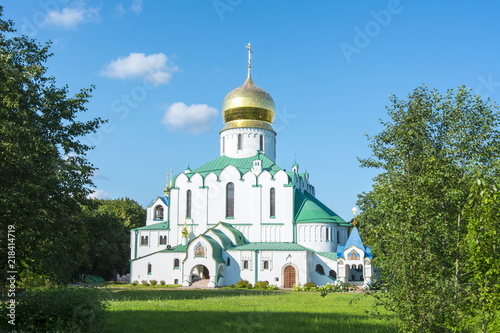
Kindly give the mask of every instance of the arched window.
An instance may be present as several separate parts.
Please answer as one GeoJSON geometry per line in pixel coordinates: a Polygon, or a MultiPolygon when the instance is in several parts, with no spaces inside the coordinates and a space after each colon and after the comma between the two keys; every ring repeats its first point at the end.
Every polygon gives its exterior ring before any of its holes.
{"type": "Polygon", "coordinates": [[[174,259],[174,269],[179,269],[180,262],[179,259],[175,258],[177,259],[174,259]]]}
{"type": "Polygon", "coordinates": [[[237,141],[237,149],[240,150],[242,149],[243,141],[243,136],[240,134],[238,134],[237,141]]]}
{"type": "Polygon", "coordinates": [[[335,271],[334,270],[330,270],[329,272],[329,276],[333,279],[336,279],[337,277],[337,275],[335,271]]]}
{"type": "Polygon", "coordinates": [[[154,215],[154,219],[158,219],[162,220],[164,217],[164,210],[162,206],[161,205],[157,205],[155,208],[154,215]]]}
{"type": "Polygon", "coordinates": [[[228,256],[226,264],[228,266],[230,266],[230,259],[228,256]]]}
{"type": "Polygon", "coordinates": [[[186,218],[191,218],[191,190],[187,190],[186,195],[186,218]]]}
{"type": "Polygon", "coordinates": [[[141,245],[148,245],[148,236],[141,236],[141,245]]]}
{"type": "Polygon", "coordinates": [[[273,186],[270,190],[270,215],[271,217],[275,217],[276,215],[276,211],[275,206],[276,208],[275,201],[276,203],[275,196],[275,189],[273,186]]]}
{"type": "Polygon", "coordinates": [[[179,280],[178,279],[174,279],[174,284],[179,284],[179,280]]]}
{"type": "Polygon", "coordinates": [[[264,136],[262,135],[260,135],[259,140],[259,150],[262,152],[264,152],[264,136]]]}
{"type": "Polygon", "coordinates": [[[243,269],[248,269],[248,261],[246,260],[244,261],[243,262],[243,269]]]}
{"type": "Polygon", "coordinates": [[[152,272],[152,267],[151,263],[148,263],[147,270],[147,274],[151,274],[152,272]]]}
{"type": "Polygon", "coordinates": [[[226,217],[234,217],[234,184],[231,182],[227,184],[226,189],[226,217]]]}
{"type": "Polygon", "coordinates": [[[329,234],[329,228],[327,228],[325,229],[326,233],[326,241],[329,241],[330,240],[329,237],[330,232],[329,234]]]}
{"type": "Polygon", "coordinates": [[[263,262],[263,268],[264,270],[268,270],[269,268],[269,260],[268,262],[267,260],[263,262]]]}
{"type": "Polygon", "coordinates": [[[167,243],[167,237],[166,235],[164,236],[160,236],[159,244],[162,245],[166,245],[167,243]]]}
{"type": "Polygon", "coordinates": [[[317,264],[315,269],[316,271],[317,272],[322,275],[325,275],[324,270],[322,266],[323,265],[317,264]]]}

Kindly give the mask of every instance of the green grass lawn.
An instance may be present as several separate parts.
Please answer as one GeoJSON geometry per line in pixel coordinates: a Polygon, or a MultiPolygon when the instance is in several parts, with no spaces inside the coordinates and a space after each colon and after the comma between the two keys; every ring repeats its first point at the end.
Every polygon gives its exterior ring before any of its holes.
{"type": "Polygon", "coordinates": [[[366,312],[373,305],[373,298],[359,294],[330,294],[323,298],[316,292],[312,293],[283,291],[274,292],[270,291],[191,290],[139,287],[133,288],[109,288],[110,298],[105,332],[166,332],[170,333],[183,332],[223,333],[228,332],[340,332],[396,332],[394,322],[372,319],[366,312]]]}

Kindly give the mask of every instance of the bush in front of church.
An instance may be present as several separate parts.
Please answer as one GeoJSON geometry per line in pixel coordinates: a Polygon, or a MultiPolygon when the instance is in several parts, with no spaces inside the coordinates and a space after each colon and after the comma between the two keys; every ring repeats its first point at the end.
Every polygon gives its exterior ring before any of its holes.
{"type": "Polygon", "coordinates": [[[249,289],[251,289],[253,287],[251,283],[247,280],[241,280],[236,283],[236,288],[249,289]]]}
{"type": "Polygon", "coordinates": [[[267,289],[269,286],[269,282],[267,281],[258,281],[256,282],[254,287],[257,289],[267,289]]]}

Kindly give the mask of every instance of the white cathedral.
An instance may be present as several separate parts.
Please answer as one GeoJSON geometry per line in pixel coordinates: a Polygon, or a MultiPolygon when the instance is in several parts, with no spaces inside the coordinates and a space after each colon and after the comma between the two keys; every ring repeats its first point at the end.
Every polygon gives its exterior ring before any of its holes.
{"type": "Polygon", "coordinates": [[[315,197],[315,187],[310,184],[308,172],[300,173],[296,162],[288,172],[276,164],[276,134],[272,126],[275,113],[275,105],[271,95],[252,82],[249,50],[248,76],[244,84],[226,95],[222,108],[224,127],[220,133],[220,156],[193,170],[188,169],[172,178],[161,197],[156,198],[147,208],[146,226],[131,230],[130,281],[163,281],[167,284],[180,284],[184,286],[215,287],[227,286],[246,279],[253,284],[258,281],[265,281],[280,288],[291,288],[295,285],[310,282],[320,285],[340,281],[366,287],[371,281],[373,270],[371,264],[372,257],[369,247],[364,246],[357,229],[340,217],[315,197]]]}

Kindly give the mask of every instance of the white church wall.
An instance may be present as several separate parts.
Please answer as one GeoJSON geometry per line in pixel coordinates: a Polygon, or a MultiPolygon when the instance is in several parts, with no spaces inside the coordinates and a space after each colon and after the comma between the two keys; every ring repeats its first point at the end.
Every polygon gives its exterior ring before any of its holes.
{"type": "Polygon", "coordinates": [[[169,253],[161,252],[163,253],[158,253],[135,260],[132,262],[130,278],[131,282],[138,281],[138,282],[156,280],[158,283],[163,280],[168,284],[174,284],[176,280],[179,282],[181,281],[181,269],[173,269],[172,265],[167,263],[173,263],[174,258],[180,255],[180,253],[169,253]],[[148,273],[148,269],[150,269],[150,273],[148,273]]]}
{"type": "Polygon", "coordinates": [[[274,132],[268,130],[256,128],[233,128],[235,129],[224,130],[220,136],[220,154],[223,155],[234,158],[245,158],[255,156],[260,149],[260,136],[263,135],[263,153],[275,162],[276,156],[276,136],[274,132]],[[237,144],[240,139],[240,146],[237,144]],[[239,139],[238,136],[242,136],[239,139]]]}
{"type": "Polygon", "coordinates": [[[336,225],[331,223],[309,223],[305,224],[300,224],[296,225],[297,231],[297,240],[299,244],[316,251],[321,252],[334,252],[337,246],[335,240],[332,240],[332,235],[336,233],[334,232],[336,225]]]}

